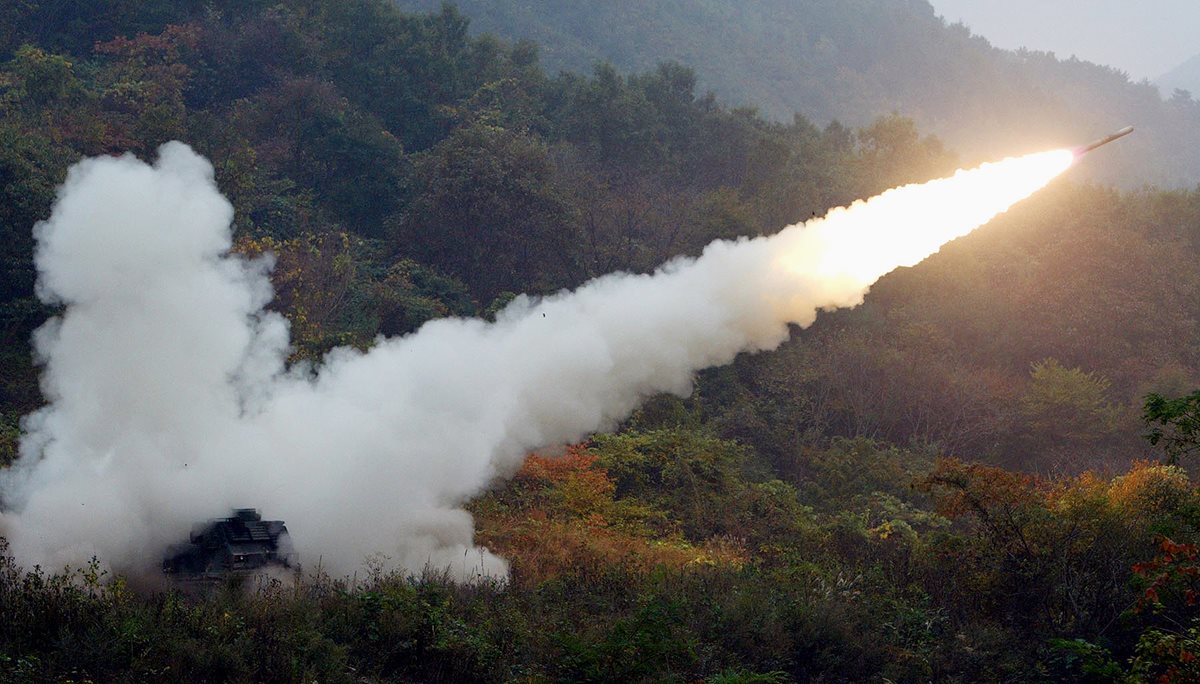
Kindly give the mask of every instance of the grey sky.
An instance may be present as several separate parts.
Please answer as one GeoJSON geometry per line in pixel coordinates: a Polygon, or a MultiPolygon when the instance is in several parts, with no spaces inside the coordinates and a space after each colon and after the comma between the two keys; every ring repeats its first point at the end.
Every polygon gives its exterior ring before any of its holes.
{"type": "Polygon", "coordinates": [[[1051,51],[1061,58],[1075,57],[1115,67],[1129,73],[1134,80],[1154,79],[1200,52],[1200,0],[996,0],[930,0],[938,12],[951,22],[959,20],[1000,48],[1026,48],[1051,51]]]}

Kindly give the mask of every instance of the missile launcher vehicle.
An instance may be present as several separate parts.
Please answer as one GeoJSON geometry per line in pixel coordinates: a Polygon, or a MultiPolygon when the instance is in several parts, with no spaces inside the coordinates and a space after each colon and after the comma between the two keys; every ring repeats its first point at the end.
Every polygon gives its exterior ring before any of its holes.
{"type": "Polygon", "coordinates": [[[221,579],[233,575],[256,575],[275,569],[292,570],[297,563],[284,521],[263,521],[257,509],[237,509],[230,518],[212,520],[193,529],[188,543],[171,547],[162,563],[162,570],[166,576],[181,580],[221,579]]]}

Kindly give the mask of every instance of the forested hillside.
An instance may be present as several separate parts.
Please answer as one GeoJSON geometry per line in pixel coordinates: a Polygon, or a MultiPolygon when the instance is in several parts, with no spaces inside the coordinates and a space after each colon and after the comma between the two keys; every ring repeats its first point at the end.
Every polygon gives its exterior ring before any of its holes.
{"type": "MultiPolygon", "coordinates": [[[[1183,681],[1199,678],[1200,493],[1191,480],[1200,398],[1144,404],[1147,392],[1181,398],[1200,384],[1200,191],[1117,190],[1081,182],[1079,168],[1028,202],[920,265],[885,276],[859,308],[825,313],[781,348],[702,373],[691,398],[655,397],[613,434],[598,435],[558,456],[530,455],[521,470],[471,502],[478,541],[511,561],[508,580],[457,586],[438,567],[412,578],[375,563],[353,578],[321,575],[259,587],[223,586],[206,594],[135,590],[102,568],[22,568],[0,546],[0,679],[15,681],[1013,681],[1183,681]],[[1155,447],[1141,438],[1148,422],[1164,430],[1155,447]]],[[[380,335],[405,335],[435,317],[491,316],[517,293],[548,294],[615,270],[641,272],[717,239],[764,234],[889,187],[951,173],[960,156],[913,121],[930,113],[889,100],[901,114],[825,124],[821,112],[782,123],[699,94],[693,69],[674,62],[548,74],[536,44],[473,36],[469,19],[452,9],[407,15],[385,0],[299,0],[295,2],[25,2],[0,7],[0,465],[15,459],[21,417],[42,403],[29,336],[54,311],[34,297],[33,224],[47,216],[69,165],[85,156],[131,152],[148,159],[165,140],[183,140],[213,161],[219,186],[234,205],[237,253],[275,253],[275,307],[291,322],[294,361],[317,361],[335,345],[370,347],[380,335]]],[[[917,1],[886,14],[873,3],[841,3],[843,33],[796,43],[835,52],[837,35],[885,36],[861,66],[955,92],[954,80],[890,56],[918,52],[930,63],[999,74],[994,108],[963,109],[1021,151],[1075,128],[1057,121],[1017,138],[1018,97],[1037,68],[1058,76],[1064,93],[1088,88],[1061,75],[1078,72],[1149,102],[1117,73],[1027,54],[1020,69],[977,39],[942,25],[917,1]],[[879,30],[928,28],[927,40],[879,30]]],[[[803,99],[883,97],[848,70],[803,99]]],[[[1196,105],[1188,100],[1147,110],[1188,122],[1196,105]]],[[[1132,163],[1106,148],[1093,167],[1132,163]]],[[[1163,151],[1149,134],[1125,147],[1163,151]]],[[[774,16],[780,44],[797,34],[774,16]]]]}
{"type": "MultiPolygon", "coordinates": [[[[1136,189],[1146,183],[1188,188],[1200,181],[1200,158],[1180,152],[1200,144],[1200,104],[1187,98],[1163,102],[1153,84],[1131,82],[1127,75],[1112,68],[1037,52],[1000,50],[960,25],[946,25],[926,0],[771,0],[749,3],[732,0],[683,0],[675,2],[459,0],[456,4],[477,29],[513,39],[530,38],[542,45],[547,69],[588,73],[596,62],[610,62],[622,71],[642,72],[667,59],[695,66],[702,91],[713,90],[723,102],[757,107],[771,120],[790,121],[795,111],[820,125],[836,120],[853,127],[869,124],[875,117],[897,111],[914,119],[923,130],[937,134],[972,161],[1045,147],[1077,144],[1128,124],[1137,125],[1142,144],[1117,150],[1102,164],[1088,164],[1082,173],[1105,183],[1136,189]]],[[[397,0],[402,8],[435,10],[443,0],[397,0]]]]}

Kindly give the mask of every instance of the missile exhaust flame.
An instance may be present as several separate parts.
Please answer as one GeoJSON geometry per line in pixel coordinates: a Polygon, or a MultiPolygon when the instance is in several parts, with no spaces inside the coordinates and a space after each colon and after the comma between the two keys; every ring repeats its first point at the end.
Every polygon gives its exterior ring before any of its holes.
{"type": "Polygon", "coordinates": [[[819,309],[858,304],[874,280],[896,267],[912,265],[1044,186],[1074,162],[1072,150],[1046,152],[981,166],[944,179],[898,188],[765,238],[713,242],[697,259],[675,259],[650,275],[612,274],[542,300],[519,297],[492,322],[461,319],[435,320],[409,336],[380,340],[370,351],[336,350],[310,375],[286,370],[287,322],[263,308],[271,296],[266,264],[230,257],[232,208],[217,191],[211,165],[181,143],[168,143],[152,167],[130,156],[85,160],[71,170],[50,219],[36,227],[39,296],[66,309],[35,336],[49,406],[26,418],[19,462],[0,474],[0,529],[20,562],[54,568],[87,562],[94,554],[116,569],[134,571],[158,564],[166,547],[185,537],[192,524],[249,504],[287,522],[298,552],[334,573],[352,572],[370,555],[403,569],[448,568],[462,578],[506,573],[505,561],[473,544],[473,523],[462,504],[518,465],[530,450],[575,441],[614,426],[654,392],[688,395],[696,369],[730,362],[738,353],[772,349],[789,337],[788,323],[809,325],[819,309]]]}
{"type": "Polygon", "coordinates": [[[1075,156],[1068,150],[1055,150],[986,164],[971,170],[961,170],[950,177],[888,190],[879,196],[831,211],[824,218],[804,226],[790,228],[779,234],[780,240],[797,242],[784,250],[786,266],[800,277],[811,277],[842,282],[849,288],[863,290],[880,277],[897,267],[914,265],[937,250],[945,243],[970,232],[1019,201],[1031,195],[1072,165],[1075,156]]]}

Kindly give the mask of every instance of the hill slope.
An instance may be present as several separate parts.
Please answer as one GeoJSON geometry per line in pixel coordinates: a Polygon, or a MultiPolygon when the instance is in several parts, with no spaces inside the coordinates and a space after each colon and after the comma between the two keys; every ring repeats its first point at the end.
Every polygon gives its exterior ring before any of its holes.
{"type": "Polygon", "coordinates": [[[1200,54],[1197,54],[1157,79],[1157,83],[1164,95],[1170,96],[1177,89],[1186,90],[1194,97],[1200,94],[1200,54]]]}
{"type": "MultiPolygon", "coordinates": [[[[150,577],[111,578],[102,556],[73,571],[24,570],[0,537],[0,683],[11,681],[288,681],[997,681],[1200,680],[1200,663],[1191,650],[1200,612],[1182,579],[1197,576],[1200,491],[1182,468],[1142,464],[1123,472],[1137,438],[1136,401],[1144,391],[1178,392],[1200,385],[1200,192],[1117,192],[1064,179],[990,226],[879,282],[862,306],[825,315],[783,348],[704,373],[697,393],[655,397],[616,435],[600,435],[555,457],[536,456],[446,520],[475,519],[466,535],[511,561],[509,580],[452,584],[452,567],[389,573],[387,554],[373,554],[354,577],[331,576],[319,553],[303,556],[318,569],[300,581],[239,579],[164,593],[150,577]],[[1048,473],[1119,462],[1122,476],[1038,477],[936,456],[947,452],[1048,473]]],[[[888,117],[864,130],[771,122],[694,97],[692,73],[672,65],[625,79],[610,67],[591,77],[547,77],[529,46],[472,39],[458,14],[402,15],[385,0],[100,0],[0,3],[0,482],[29,481],[29,469],[6,470],[21,434],[17,419],[42,402],[29,343],[33,328],[57,311],[34,298],[33,223],[49,214],[68,165],[82,157],[133,151],[148,159],[163,140],[184,139],[211,160],[218,185],[233,205],[238,255],[274,254],[274,308],[290,320],[295,361],[315,360],[333,345],[369,346],[437,317],[489,315],[515,291],[546,294],[613,270],[642,271],[720,238],[758,234],[890,186],[945,174],[955,161],[903,117],[888,117]]],[[[131,414],[113,403],[141,399],[149,420],[169,403],[197,420],[206,413],[157,393],[97,392],[94,434],[111,437],[131,414]]],[[[78,472],[88,491],[107,468],[134,468],[147,485],[173,476],[112,449],[95,449],[104,462],[78,472]]],[[[158,489],[89,506],[86,530],[98,530],[121,504],[170,500],[158,489]]],[[[395,487],[398,510],[438,497],[375,471],[354,485],[395,487]]],[[[275,481],[327,498],[341,478],[304,477],[299,457],[275,481]]],[[[405,381],[352,402],[365,414],[414,391],[405,381]]],[[[338,469],[370,455],[350,442],[332,445],[324,462],[338,469]]],[[[195,350],[210,330],[177,324],[163,338],[195,350]]],[[[176,457],[202,450],[163,431],[146,439],[176,457]]],[[[447,389],[486,381],[487,372],[447,374],[447,389]]],[[[0,491],[0,536],[20,501],[0,491]]],[[[145,540],[163,521],[148,517],[123,529],[145,540]]],[[[294,420],[279,444],[299,444],[313,429],[294,420]]],[[[298,551],[307,547],[313,530],[288,515],[298,551]]],[[[131,264],[155,254],[151,238],[125,251],[131,264]]],[[[123,347],[148,348],[150,338],[131,325],[123,347]]],[[[157,354],[146,354],[135,375],[161,373],[157,354]]],[[[178,288],[196,306],[212,288],[178,288]]],[[[241,484],[214,480],[213,501],[241,484]]],[[[513,395],[499,393],[498,406],[518,416],[513,395]]],[[[434,518],[411,533],[442,536],[434,518]]],[[[512,437],[481,418],[476,432],[512,437]]],[[[356,536],[381,519],[359,515],[356,536]]],[[[578,350],[595,350],[582,323],[578,350]]],[[[394,434],[388,420],[367,431],[394,434]]]]}
{"type": "MultiPolygon", "coordinates": [[[[1000,51],[961,25],[948,25],[926,0],[764,0],[752,4],[719,0],[674,0],[654,4],[615,0],[580,3],[558,0],[458,0],[458,7],[472,19],[472,29],[511,39],[529,38],[541,44],[547,70],[589,71],[596,61],[610,61],[621,70],[643,71],[666,59],[696,67],[701,85],[733,104],[753,104],[771,118],[789,121],[794,111],[821,124],[835,119],[855,127],[880,115],[896,111],[915,119],[922,128],[938,134],[970,161],[1052,145],[1067,145],[1131,123],[1139,128],[1138,142],[1110,152],[1088,172],[1096,180],[1136,187],[1145,183],[1190,186],[1200,181],[1200,159],[1177,154],[1177,150],[1200,142],[1200,107],[1189,101],[1163,103],[1150,82],[1132,83],[1123,72],[1077,60],[1060,60],[1047,53],[1000,51]]],[[[443,0],[397,0],[407,9],[435,9],[443,0]]]]}

